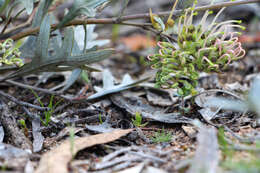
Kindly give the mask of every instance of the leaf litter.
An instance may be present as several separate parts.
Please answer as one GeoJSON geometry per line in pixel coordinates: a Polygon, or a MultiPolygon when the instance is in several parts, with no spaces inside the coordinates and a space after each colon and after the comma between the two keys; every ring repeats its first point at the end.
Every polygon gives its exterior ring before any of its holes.
{"type": "Polygon", "coordinates": [[[116,130],[111,132],[94,135],[89,136],[80,138],[73,139],[73,145],[70,140],[63,141],[61,145],[60,145],[56,148],[48,152],[43,155],[39,164],[39,166],[36,171],[36,173],[55,173],[59,172],[62,173],[67,173],[68,171],[67,165],[77,152],[85,148],[100,144],[111,142],[120,138],[121,137],[126,135],[132,131],[132,129],[129,129],[125,130],[116,130]]]}
{"type": "MultiPolygon", "coordinates": [[[[115,45],[118,54],[98,64],[98,69],[88,66],[79,66],[90,56],[100,55],[95,46],[99,46],[107,43],[106,27],[97,27],[100,39],[94,31],[94,25],[88,25],[87,32],[87,45],[80,34],[81,42],[76,38],[78,30],[73,32],[69,30],[65,31],[66,35],[62,43],[61,33],[57,30],[50,35],[45,33],[50,24],[48,16],[38,14],[39,18],[33,22],[33,27],[40,26],[42,20],[43,30],[39,32],[42,39],[30,36],[23,47],[29,46],[30,52],[23,52],[24,57],[32,58],[30,65],[8,77],[22,76],[21,81],[29,86],[48,88],[39,94],[47,106],[50,93],[56,95],[54,102],[59,100],[60,92],[68,96],[75,96],[88,95],[80,100],[67,99],[62,107],[54,110],[52,120],[48,126],[43,126],[34,115],[41,117],[43,113],[36,108],[25,108],[24,100],[32,103],[35,99],[30,91],[20,89],[18,85],[14,87],[8,82],[0,84],[8,94],[17,96],[16,103],[1,96],[1,101],[6,102],[2,111],[0,131],[1,153],[3,157],[0,162],[1,166],[6,164],[8,169],[29,172],[36,168],[38,172],[47,172],[52,170],[56,172],[142,172],[198,172],[202,170],[208,172],[218,172],[218,168],[223,172],[233,172],[220,167],[229,159],[224,149],[226,145],[218,144],[217,130],[224,125],[226,142],[231,150],[239,154],[250,155],[245,151],[252,151],[259,157],[259,149],[256,144],[259,139],[259,116],[254,112],[259,112],[259,82],[252,80],[259,75],[259,63],[257,52],[251,46],[247,47],[249,53],[247,58],[240,62],[231,65],[232,70],[228,71],[228,75],[220,74],[200,74],[198,90],[203,93],[194,97],[188,97],[183,100],[176,97],[176,91],[163,90],[155,88],[153,79],[140,77],[144,71],[148,73],[151,71],[143,61],[142,56],[148,54],[146,46],[127,40],[129,50],[120,49],[121,44],[119,39],[110,44],[115,45]],[[26,70],[32,72],[69,70],[75,69],[71,74],[58,72],[50,73],[41,78],[24,77],[26,70]],[[92,84],[84,82],[81,77],[83,69],[94,71],[99,71],[103,68],[103,80],[88,72],[92,84]],[[138,112],[142,117],[142,124],[148,124],[144,127],[136,127],[136,131],[126,130],[117,135],[113,134],[123,128],[130,128],[134,127],[133,119],[138,112]],[[166,132],[172,134],[171,139],[165,142],[151,143],[154,134],[161,134],[162,129],[166,132]],[[22,126],[14,126],[15,120],[19,120],[23,115],[29,130],[28,134],[15,133],[22,126]],[[67,55],[71,62],[58,60],[58,52],[62,49],[67,49],[67,55]],[[35,53],[40,56],[45,64],[39,67],[35,57],[35,53]],[[12,157],[16,159],[22,156],[26,159],[21,162],[9,161],[5,160],[12,157]],[[36,42],[41,43],[42,47],[37,49],[33,46],[36,42]],[[79,147],[71,152],[71,144],[79,147]],[[201,125],[194,125],[194,118],[199,121],[201,125]],[[58,61],[50,62],[44,56],[58,61]],[[92,133],[101,133],[102,139],[92,133]],[[70,130],[75,125],[74,135],[70,130]],[[84,52],[85,57],[78,57],[84,52]],[[46,55],[46,48],[50,50],[46,55]],[[249,88],[253,88],[247,95],[249,88]],[[25,115],[21,109],[27,111],[25,115]],[[131,133],[123,138],[119,137],[131,133]],[[53,92],[43,93],[47,90],[53,92]],[[38,160],[41,160],[38,168],[38,160]],[[85,47],[87,51],[83,52],[85,47]],[[136,78],[141,80],[132,80],[136,78]]],[[[78,7],[73,7],[64,20],[71,20],[78,7]]],[[[85,6],[83,12],[97,11],[95,6],[85,6]]],[[[114,50],[101,49],[107,51],[101,59],[106,59],[114,50]]],[[[130,5],[139,7],[145,1],[133,1],[130,5]]],[[[158,2],[158,7],[168,4],[162,1],[158,2]]],[[[145,38],[142,33],[142,40],[149,40],[150,36],[145,38]]],[[[126,34],[133,35],[121,27],[126,34]]],[[[39,8],[47,8],[40,3],[39,8]]],[[[154,38],[150,44],[154,46],[154,38]]],[[[101,0],[101,4],[107,0],[101,0]]]]}

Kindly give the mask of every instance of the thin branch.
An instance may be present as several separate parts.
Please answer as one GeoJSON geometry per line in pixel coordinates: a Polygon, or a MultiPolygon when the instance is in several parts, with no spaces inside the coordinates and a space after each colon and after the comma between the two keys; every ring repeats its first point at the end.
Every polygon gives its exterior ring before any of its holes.
{"type": "Polygon", "coordinates": [[[32,22],[34,15],[35,17],[36,9],[38,8],[34,8],[33,12],[31,13],[27,21],[26,22],[19,25],[11,28],[5,31],[4,34],[6,35],[13,32],[14,31],[16,31],[22,28],[29,26],[32,22]]]}
{"type": "Polygon", "coordinates": [[[10,80],[6,80],[5,82],[19,87],[29,89],[33,89],[31,90],[42,92],[48,94],[54,95],[58,95],[62,94],[60,92],[50,91],[50,90],[37,87],[28,85],[14,81],[10,80]]]}
{"type": "MultiPolygon", "coordinates": [[[[117,18],[112,18],[94,19],[96,18],[90,19],[76,19],[72,21],[65,25],[65,27],[76,25],[95,24],[122,24],[126,25],[125,21],[140,19],[148,18],[150,17],[149,13],[146,13],[142,14],[138,14],[134,15],[122,16],[118,22],[117,18]]],[[[225,2],[212,5],[208,5],[195,8],[194,11],[203,11],[208,10],[219,9],[223,7],[228,7],[238,5],[260,2],[260,0],[243,0],[239,1],[225,2]]],[[[35,34],[39,31],[39,27],[35,27],[37,28],[30,28],[23,32],[17,34],[11,37],[10,38],[14,40],[18,40],[24,37],[35,34]]],[[[168,12],[163,12],[157,13],[157,15],[162,16],[166,16],[170,14],[170,11],[166,11],[168,12]]],[[[177,16],[181,14],[182,10],[176,10],[173,15],[177,16]]],[[[50,26],[53,30],[57,29],[58,24],[54,24],[50,26]]],[[[0,42],[2,42],[5,40],[1,40],[0,42]]]]}
{"type": "MultiPolygon", "coordinates": [[[[5,80],[7,81],[3,81],[5,82],[19,87],[27,89],[31,89],[35,91],[44,92],[42,93],[53,95],[58,96],[62,98],[68,100],[66,101],[74,102],[81,101],[76,99],[75,101],[75,98],[68,96],[62,94],[62,92],[51,91],[47,89],[37,87],[25,84],[10,80],[5,80]]],[[[86,99],[81,99],[84,100],[86,99]]]]}
{"type": "Polygon", "coordinates": [[[47,107],[42,107],[35,105],[32,104],[27,102],[21,101],[10,95],[1,91],[0,92],[0,96],[4,97],[13,102],[19,105],[24,106],[31,107],[41,111],[46,111],[50,109],[47,107]]]}

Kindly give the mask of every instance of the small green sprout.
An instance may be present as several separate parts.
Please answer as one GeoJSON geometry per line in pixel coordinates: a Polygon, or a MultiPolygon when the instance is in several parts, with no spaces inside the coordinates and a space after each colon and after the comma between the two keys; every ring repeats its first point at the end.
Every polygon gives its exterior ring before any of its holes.
{"type": "Polygon", "coordinates": [[[133,124],[137,127],[143,127],[147,125],[149,123],[147,122],[143,124],[142,123],[142,115],[138,112],[136,112],[135,115],[135,119],[132,119],[133,124]]]}
{"type": "MultiPolygon", "coordinates": [[[[58,104],[61,104],[59,103],[63,100],[62,99],[57,102],[53,105],[53,103],[54,95],[52,95],[49,102],[48,106],[49,110],[44,112],[45,118],[45,120],[40,117],[40,119],[42,123],[44,126],[48,126],[49,122],[51,121],[51,117],[54,111],[58,104]]],[[[44,105],[37,93],[35,91],[31,90],[34,95],[37,99],[41,106],[44,107],[44,105]]]]}
{"type": "Polygon", "coordinates": [[[210,24],[206,23],[207,18],[212,12],[207,10],[198,25],[193,25],[193,18],[198,12],[194,12],[194,7],[188,9],[179,19],[177,36],[178,35],[177,43],[175,44],[168,42],[157,42],[160,49],[158,53],[151,55],[147,57],[154,69],[158,69],[156,76],[156,86],[163,88],[176,88],[179,96],[184,97],[188,95],[193,95],[197,94],[196,87],[198,83],[199,73],[202,72],[220,72],[226,69],[232,62],[243,58],[245,54],[245,50],[241,47],[241,43],[239,42],[237,36],[241,33],[231,31],[232,28],[246,29],[240,25],[241,21],[235,20],[230,20],[216,23],[218,16],[222,13],[225,8],[222,8],[216,15],[210,24]]]}
{"type": "Polygon", "coordinates": [[[99,117],[99,121],[102,125],[103,123],[102,116],[100,112],[98,119],[99,117]]]}
{"type": "Polygon", "coordinates": [[[20,58],[21,54],[21,53],[18,48],[21,46],[21,42],[18,41],[14,46],[14,44],[12,39],[8,39],[1,43],[0,44],[0,66],[4,65],[2,64],[9,65],[15,65],[19,67],[23,66],[24,64],[22,59],[20,58]]]}
{"type": "Polygon", "coordinates": [[[172,139],[172,135],[169,131],[167,134],[163,128],[160,133],[160,131],[159,131],[155,133],[154,137],[151,138],[151,139],[153,142],[154,143],[170,142],[172,139]]]}

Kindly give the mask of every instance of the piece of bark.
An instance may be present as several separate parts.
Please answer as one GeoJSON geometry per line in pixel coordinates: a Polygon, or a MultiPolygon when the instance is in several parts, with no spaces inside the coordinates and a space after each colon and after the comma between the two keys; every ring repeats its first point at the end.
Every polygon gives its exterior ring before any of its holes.
{"type": "Polygon", "coordinates": [[[9,108],[7,104],[5,104],[2,100],[0,107],[0,121],[5,130],[6,136],[8,136],[10,140],[15,146],[23,149],[27,149],[32,150],[32,144],[30,140],[26,137],[22,131],[18,126],[12,111],[9,108]]]}

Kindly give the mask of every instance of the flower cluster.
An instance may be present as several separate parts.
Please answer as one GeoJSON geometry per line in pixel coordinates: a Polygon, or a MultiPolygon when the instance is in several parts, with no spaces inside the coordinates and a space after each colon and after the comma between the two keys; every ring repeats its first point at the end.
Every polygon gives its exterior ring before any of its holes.
{"type": "Polygon", "coordinates": [[[8,39],[1,43],[0,44],[0,66],[4,65],[2,64],[11,65],[15,65],[19,67],[23,66],[23,61],[20,57],[21,53],[18,48],[20,46],[16,45],[14,47],[13,41],[12,39],[8,39]]]}
{"type": "Polygon", "coordinates": [[[225,69],[231,62],[242,58],[245,54],[245,50],[241,47],[241,43],[239,42],[237,35],[241,34],[230,30],[235,27],[243,29],[245,28],[240,25],[241,21],[234,20],[230,20],[218,23],[216,21],[218,17],[224,9],[224,8],[220,10],[210,24],[206,24],[207,18],[211,11],[206,11],[199,24],[194,26],[193,22],[193,18],[196,14],[193,10],[193,8],[189,8],[179,19],[178,28],[178,40],[176,44],[168,42],[158,42],[159,52],[148,56],[148,58],[151,62],[153,68],[158,69],[156,77],[156,86],[164,88],[177,88],[179,96],[186,96],[192,94],[196,94],[197,81],[199,76],[199,72],[219,72],[225,69]]]}

